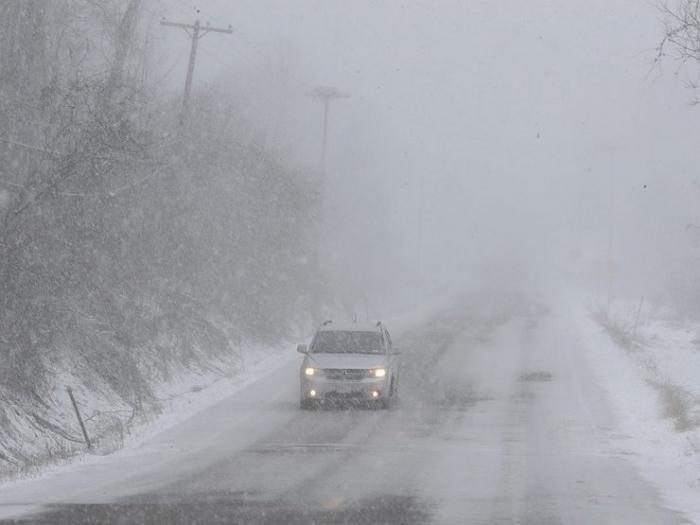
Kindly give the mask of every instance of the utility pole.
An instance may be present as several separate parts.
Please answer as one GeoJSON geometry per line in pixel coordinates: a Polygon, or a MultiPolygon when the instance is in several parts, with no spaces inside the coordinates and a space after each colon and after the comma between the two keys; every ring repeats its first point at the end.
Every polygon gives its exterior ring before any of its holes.
{"type": "Polygon", "coordinates": [[[327,153],[328,131],[329,111],[330,101],[334,99],[348,98],[350,95],[340,92],[337,88],[320,86],[307,96],[320,100],[323,104],[323,129],[321,155],[319,168],[320,168],[320,201],[321,213],[320,222],[323,223],[324,217],[325,186],[326,172],[326,159],[327,153]]]}
{"type": "Polygon", "coordinates": [[[321,175],[325,180],[326,165],[327,143],[328,127],[329,109],[330,101],[334,99],[346,98],[350,95],[341,92],[337,89],[332,87],[318,87],[315,91],[308,96],[319,99],[323,104],[324,111],[323,120],[323,133],[320,165],[321,175]]]}
{"type": "MultiPolygon", "coordinates": [[[[322,295],[321,290],[325,288],[325,283],[322,260],[323,244],[323,226],[325,222],[325,194],[326,162],[328,135],[328,131],[329,111],[330,101],[334,99],[347,98],[350,96],[332,87],[325,87],[319,86],[307,96],[318,99],[323,103],[323,131],[320,164],[319,197],[320,195],[317,240],[315,248],[314,259],[315,266],[321,277],[318,282],[319,286],[319,299],[322,295]]],[[[320,318],[320,303],[314,304],[313,318],[320,318]]]]}
{"type": "Polygon", "coordinates": [[[163,19],[160,25],[183,29],[191,39],[191,47],[184,92],[183,103],[182,124],[188,116],[194,70],[197,52],[198,40],[210,32],[232,34],[232,26],[230,25],[226,28],[220,28],[212,27],[208,24],[202,26],[198,19],[193,25],[171,22],[163,19]]]}

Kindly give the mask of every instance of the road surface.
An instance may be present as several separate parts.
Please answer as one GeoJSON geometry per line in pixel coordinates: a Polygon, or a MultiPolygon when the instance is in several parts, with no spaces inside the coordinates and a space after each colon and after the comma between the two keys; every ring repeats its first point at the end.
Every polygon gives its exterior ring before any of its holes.
{"type": "Polygon", "coordinates": [[[686,523],[682,516],[666,508],[655,490],[636,473],[624,449],[625,436],[617,434],[608,401],[597,386],[569,319],[564,314],[525,314],[490,308],[487,313],[461,306],[413,327],[399,338],[403,362],[400,402],[389,411],[353,409],[306,412],[298,410],[298,364],[286,365],[266,375],[246,389],[139,446],[96,465],[88,465],[0,491],[0,515],[31,523],[269,523],[273,524],[342,523],[568,524],[627,523],[638,525],[686,523]]]}

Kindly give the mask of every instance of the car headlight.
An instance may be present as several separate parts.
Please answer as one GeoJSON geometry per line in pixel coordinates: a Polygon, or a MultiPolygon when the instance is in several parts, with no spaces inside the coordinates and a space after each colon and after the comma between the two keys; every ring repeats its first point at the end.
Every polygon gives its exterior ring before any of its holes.
{"type": "Polygon", "coordinates": [[[370,370],[370,377],[378,378],[382,378],[386,376],[387,369],[383,368],[376,368],[378,369],[374,369],[370,370]]]}
{"type": "Polygon", "coordinates": [[[317,375],[318,371],[319,370],[311,367],[307,367],[306,369],[305,367],[305,374],[307,377],[317,375]]]}

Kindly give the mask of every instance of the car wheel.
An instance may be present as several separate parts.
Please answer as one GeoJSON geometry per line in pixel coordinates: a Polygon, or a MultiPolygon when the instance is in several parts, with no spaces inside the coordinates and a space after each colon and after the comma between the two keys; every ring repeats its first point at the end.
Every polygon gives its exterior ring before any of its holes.
{"type": "Polygon", "coordinates": [[[390,391],[391,393],[387,396],[380,399],[379,402],[379,407],[382,409],[389,409],[391,406],[393,399],[393,393],[391,389],[390,391]]]}
{"type": "Polygon", "coordinates": [[[317,407],[315,400],[305,399],[301,399],[300,402],[300,409],[305,410],[315,410],[317,407]]]}
{"type": "Polygon", "coordinates": [[[397,383],[395,383],[393,377],[392,379],[389,391],[389,395],[381,400],[381,406],[383,409],[387,409],[391,407],[394,403],[396,399],[397,391],[397,383]]]}

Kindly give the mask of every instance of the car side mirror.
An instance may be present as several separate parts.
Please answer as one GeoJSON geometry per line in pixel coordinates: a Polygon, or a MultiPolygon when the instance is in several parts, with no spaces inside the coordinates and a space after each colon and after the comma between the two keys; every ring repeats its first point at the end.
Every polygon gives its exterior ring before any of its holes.
{"type": "Polygon", "coordinates": [[[308,345],[306,344],[298,344],[297,347],[297,352],[303,354],[307,354],[308,352],[308,345]]]}

